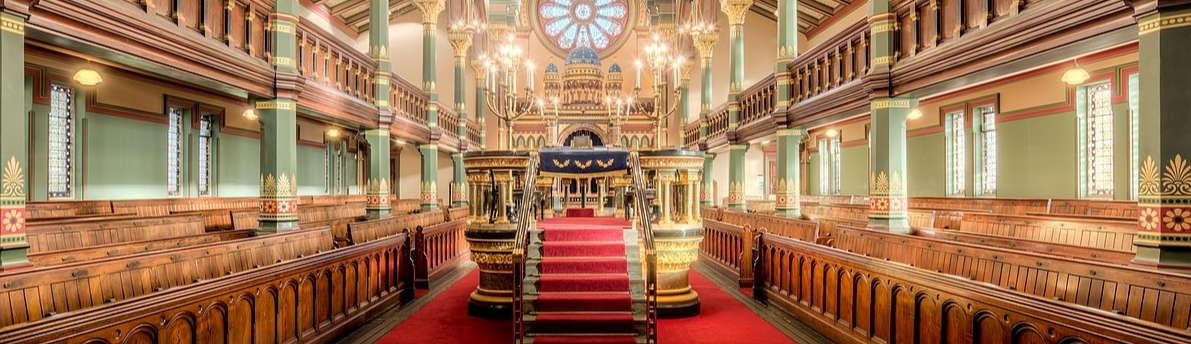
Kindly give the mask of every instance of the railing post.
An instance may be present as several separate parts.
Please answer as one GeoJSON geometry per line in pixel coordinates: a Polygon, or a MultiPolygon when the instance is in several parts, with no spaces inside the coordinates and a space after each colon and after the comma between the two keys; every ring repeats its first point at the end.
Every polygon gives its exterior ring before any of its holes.
{"type": "Polygon", "coordinates": [[[754,282],[754,273],[752,264],[753,258],[752,248],[754,236],[757,231],[751,224],[742,224],[743,233],[740,257],[738,262],[739,276],[739,287],[752,287],[754,282]]]}
{"type": "Polygon", "coordinates": [[[414,282],[415,288],[428,289],[429,285],[428,272],[428,249],[424,233],[425,227],[418,225],[413,234],[413,244],[414,282]]]}
{"type": "Polygon", "coordinates": [[[752,252],[754,259],[752,263],[754,277],[752,286],[754,299],[763,303],[767,303],[767,297],[765,293],[766,276],[765,272],[767,263],[765,259],[766,257],[764,249],[764,235],[768,231],[760,230],[756,235],[753,241],[752,252]]]}

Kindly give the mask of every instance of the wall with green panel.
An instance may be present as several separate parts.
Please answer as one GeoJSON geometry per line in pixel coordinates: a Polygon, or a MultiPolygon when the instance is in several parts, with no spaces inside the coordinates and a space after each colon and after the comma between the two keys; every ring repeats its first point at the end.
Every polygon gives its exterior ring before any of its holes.
{"type": "Polygon", "coordinates": [[[840,193],[847,195],[864,195],[868,194],[868,186],[870,170],[869,166],[870,162],[869,153],[869,149],[867,145],[860,145],[858,146],[842,148],[840,152],[840,193]]]}
{"type": "Polygon", "coordinates": [[[1009,198],[1077,198],[1076,117],[1075,112],[1064,112],[1057,114],[1030,118],[997,124],[998,140],[998,197],[1009,198]]]}
{"type": "Polygon", "coordinates": [[[908,196],[944,196],[946,192],[946,178],[945,169],[946,155],[944,133],[931,134],[907,138],[907,164],[908,196]]]}
{"type": "Polygon", "coordinates": [[[217,187],[216,192],[219,197],[259,196],[260,180],[260,141],[255,138],[226,134],[220,134],[217,145],[218,155],[216,164],[218,171],[217,187]]]}
{"type": "Polygon", "coordinates": [[[83,127],[86,134],[83,142],[83,159],[87,161],[83,165],[84,198],[94,200],[123,199],[166,198],[166,146],[167,126],[163,124],[96,113],[90,113],[86,117],[83,127]]]}
{"type": "Polygon", "coordinates": [[[804,191],[804,193],[812,195],[821,195],[820,170],[820,153],[811,153],[809,156],[809,164],[806,171],[808,180],[807,187],[804,191]]]}

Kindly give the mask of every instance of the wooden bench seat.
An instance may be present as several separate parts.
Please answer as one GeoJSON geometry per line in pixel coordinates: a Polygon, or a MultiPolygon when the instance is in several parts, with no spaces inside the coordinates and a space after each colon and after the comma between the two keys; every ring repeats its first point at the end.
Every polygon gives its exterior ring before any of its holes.
{"type": "Polygon", "coordinates": [[[1051,201],[1047,199],[1024,199],[1002,198],[975,198],[953,197],[908,197],[909,209],[943,209],[966,210],[979,210],[988,211],[995,214],[1006,214],[1021,215],[1033,212],[1046,212],[1051,201]]]}
{"type": "Polygon", "coordinates": [[[1096,220],[1105,221],[1120,221],[1129,222],[1136,221],[1137,217],[1104,216],[1098,215],[1087,215],[1067,214],[1045,213],[1027,213],[1026,216],[1042,217],[1047,218],[1051,218],[1059,220],[1070,219],[1096,220]]]}
{"type": "Polygon", "coordinates": [[[200,217],[179,215],[147,218],[91,219],[82,221],[39,223],[30,224],[27,228],[27,237],[30,245],[29,253],[33,254],[82,248],[93,246],[197,235],[205,233],[200,217]]]}
{"type": "Polygon", "coordinates": [[[1136,234],[1136,221],[1118,221],[1070,218],[1061,220],[1047,217],[981,214],[969,213],[964,215],[963,224],[960,230],[964,232],[986,234],[1039,241],[1108,249],[1113,250],[1136,252],[1133,243],[1136,234]]]}
{"type": "Polygon", "coordinates": [[[963,210],[939,208],[914,208],[910,210],[929,211],[933,211],[935,215],[931,228],[950,229],[957,229],[961,228],[964,214],[969,213],[988,214],[992,212],[985,210],[961,209],[963,210]]]}
{"type": "Polygon", "coordinates": [[[209,231],[232,230],[234,227],[231,214],[236,211],[257,210],[259,207],[246,207],[248,208],[225,209],[203,210],[170,211],[172,215],[189,215],[201,217],[205,229],[209,231]]]}
{"type": "Polygon", "coordinates": [[[193,246],[247,238],[252,236],[253,230],[241,230],[239,231],[225,231],[187,236],[103,245],[67,250],[54,251],[28,255],[28,260],[36,266],[49,266],[80,262],[86,262],[101,259],[151,252],[182,248],[193,246]]]}
{"type": "Polygon", "coordinates": [[[1036,241],[1032,240],[943,229],[912,227],[912,235],[928,238],[1008,249],[1073,258],[1119,265],[1128,265],[1136,254],[1129,251],[1123,251],[1057,243],[1036,241]]]}
{"type": "Polygon", "coordinates": [[[792,238],[808,242],[814,242],[819,235],[818,231],[819,223],[812,221],[786,218],[772,215],[758,214],[749,214],[732,211],[725,211],[722,216],[722,221],[731,224],[738,226],[743,226],[747,224],[755,228],[767,230],[769,233],[792,238]]]}
{"type": "Polygon", "coordinates": [[[55,315],[119,301],[201,281],[219,278],[223,276],[331,250],[332,237],[328,227],[189,247],[182,249],[164,251],[26,270],[0,276],[0,309],[12,312],[0,312],[0,328],[32,321],[55,315]]]}
{"type": "Polygon", "coordinates": [[[1056,214],[1075,215],[1104,216],[1109,217],[1137,218],[1139,215],[1136,201],[1114,200],[1065,199],[1053,199],[1048,210],[1044,213],[1056,214]]]}
{"type": "Polygon", "coordinates": [[[936,271],[1046,298],[1102,310],[1179,329],[1191,328],[1191,276],[1090,261],[1083,259],[1060,257],[1035,253],[883,232],[845,226],[838,229],[834,244],[835,248],[879,259],[887,259],[930,271],[936,271]]]}

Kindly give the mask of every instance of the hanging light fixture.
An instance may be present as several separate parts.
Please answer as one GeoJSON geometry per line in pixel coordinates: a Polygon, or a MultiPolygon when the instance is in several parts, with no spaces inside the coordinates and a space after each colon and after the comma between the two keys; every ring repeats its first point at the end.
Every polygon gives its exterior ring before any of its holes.
{"type": "Polygon", "coordinates": [[[245,110],[242,114],[242,116],[251,121],[257,120],[258,116],[252,108],[250,108],[245,110]]]}
{"type": "Polygon", "coordinates": [[[908,119],[911,120],[915,120],[919,119],[924,116],[923,115],[923,114],[918,108],[914,108],[908,115],[908,119]]]}
{"type": "Polygon", "coordinates": [[[335,128],[330,128],[332,129],[327,130],[326,135],[329,137],[333,138],[337,138],[341,135],[339,130],[335,128]]]}
{"type": "Polygon", "coordinates": [[[92,62],[88,61],[88,67],[81,69],[74,74],[73,79],[80,84],[84,86],[94,86],[104,81],[98,72],[91,68],[91,63],[92,62]]]}
{"type": "Polygon", "coordinates": [[[1075,63],[1075,67],[1065,72],[1061,80],[1066,83],[1070,85],[1078,85],[1083,83],[1090,78],[1090,74],[1085,70],[1078,65],[1078,61],[1074,61],[1075,63]]]}
{"type": "Polygon", "coordinates": [[[825,132],[827,137],[832,138],[838,135],[840,133],[835,129],[830,129],[825,132]]]}

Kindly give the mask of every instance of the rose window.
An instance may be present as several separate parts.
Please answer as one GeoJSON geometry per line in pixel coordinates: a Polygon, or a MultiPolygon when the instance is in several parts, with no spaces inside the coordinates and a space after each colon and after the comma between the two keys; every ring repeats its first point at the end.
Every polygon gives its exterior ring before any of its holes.
{"type": "Polygon", "coordinates": [[[600,53],[621,43],[625,37],[630,20],[630,5],[624,0],[539,0],[537,22],[539,34],[548,45],[553,47],[556,53],[562,55],[576,47],[588,47],[600,53]]]}

